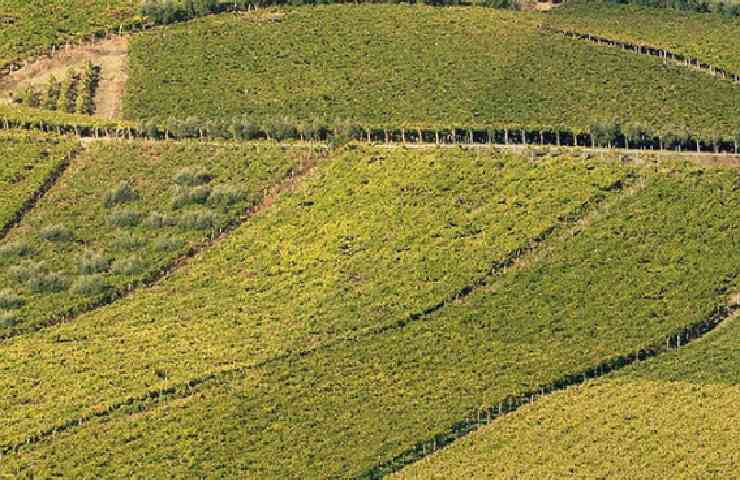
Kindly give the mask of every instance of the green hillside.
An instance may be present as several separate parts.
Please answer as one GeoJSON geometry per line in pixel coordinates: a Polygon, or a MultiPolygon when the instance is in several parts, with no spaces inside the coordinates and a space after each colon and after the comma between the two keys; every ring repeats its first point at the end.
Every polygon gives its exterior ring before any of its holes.
{"type": "Polygon", "coordinates": [[[585,0],[567,1],[564,6],[549,13],[546,18],[546,25],[564,30],[587,33],[625,42],[669,49],[677,53],[691,56],[736,74],[740,74],[740,26],[740,17],[728,17],[665,9],[642,7],[634,5],[615,5],[610,3],[585,0]]]}
{"type": "Polygon", "coordinates": [[[259,124],[287,117],[304,122],[350,120],[367,127],[537,126],[567,126],[573,129],[587,129],[594,122],[615,119],[648,125],[657,131],[677,130],[735,132],[740,114],[740,90],[731,84],[688,69],[664,66],[658,59],[632,55],[617,49],[605,49],[537,31],[540,16],[485,8],[439,8],[419,6],[370,5],[335,5],[274,10],[255,14],[215,16],[136,37],[131,44],[130,77],[124,102],[127,118],[198,117],[202,120],[244,115],[259,124]]]}
{"type": "Polygon", "coordinates": [[[680,350],[583,386],[554,394],[492,424],[440,453],[402,471],[396,478],[535,478],[576,476],[582,478],[733,478],[740,469],[736,456],[736,441],[740,433],[740,421],[736,407],[740,399],[740,359],[737,346],[740,335],[740,322],[737,317],[701,341],[680,350]]]}
{"type": "MultiPolygon", "coordinates": [[[[40,190],[45,181],[67,160],[77,143],[69,139],[53,135],[45,135],[38,133],[31,133],[24,131],[0,132],[0,157],[2,161],[0,165],[0,232],[5,233],[4,229],[14,220],[25,204],[30,201],[34,193],[40,190]]],[[[0,252],[0,263],[2,255],[0,252]]]]}
{"type": "Polygon", "coordinates": [[[247,208],[260,202],[266,189],[281,180],[305,158],[310,158],[310,152],[298,150],[287,152],[270,146],[179,144],[133,142],[95,143],[71,163],[67,172],[52,189],[5,239],[0,241],[0,250],[23,247],[24,255],[7,255],[0,259],[0,291],[12,291],[23,300],[23,306],[15,311],[16,318],[12,325],[0,326],[0,337],[34,329],[117,297],[125,290],[146,282],[168,266],[176,259],[201,246],[243,215],[247,208]]]}
{"type": "MultiPolygon", "coordinates": [[[[408,316],[383,312],[382,328],[369,331],[359,325],[341,335],[338,323],[330,335],[320,335],[334,309],[350,309],[356,313],[341,318],[369,321],[366,313],[345,299],[333,308],[323,302],[301,311],[314,318],[313,339],[305,338],[286,351],[308,350],[306,354],[267,356],[261,364],[243,361],[259,335],[249,318],[260,318],[242,302],[242,314],[228,313],[221,301],[199,309],[198,324],[219,335],[210,341],[188,323],[188,349],[179,348],[166,319],[149,310],[131,331],[137,352],[129,351],[125,370],[111,374],[128,341],[114,354],[102,337],[103,324],[121,338],[123,311],[156,304],[142,295],[66,326],[8,343],[1,354],[7,380],[2,386],[15,399],[2,404],[9,426],[3,433],[3,443],[21,443],[26,434],[87,412],[106,411],[114,391],[137,396],[143,387],[166,389],[192,378],[202,378],[204,354],[193,350],[194,342],[208,348],[208,363],[221,365],[224,372],[208,378],[203,385],[174,391],[159,400],[128,402],[104,416],[22,449],[3,465],[6,473],[125,475],[134,471],[146,476],[254,476],[264,478],[348,477],[368,472],[422,440],[447,431],[473,409],[494,404],[509,395],[530,390],[613,357],[644,348],[681,327],[702,320],[723,300],[721,280],[736,272],[738,246],[733,227],[740,198],[727,195],[737,180],[737,172],[678,167],[657,173],[642,171],[644,182],[635,179],[624,193],[608,194],[604,207],[545,243],[541,252],[460,302],[451,303],[431,315],[392,324],[408,316]],[[69,369],[83,373],[44,382],[44,390],[17,381],[29,372],[60,372],[69,369]],[[143,339],[154,342],[150,327],[167,334],[169,350],[133,361],[131,355],[142,355],[143,339]],[[252,333],[250,346],[229,339],[226,321],[252,333]],[[49,355],[30,357],[30,346],[45,344],[49,355]],[[168,372],[164,379],[135,366],[146,358],[147,368],[168,372]],[[42,339],[59,335],[73,343],[60,345],[42,339]],[[95,446],[70,455],[71,445],[84,443],[95,446]],[[90,323],[97,323],[97,334],[83,333],[90,323]],[[95,364],[92,348],[106,351],[95,364]],[[31,393],[35,400],[30,406],[21,401],[31,393]],[[664,222],[663,218],[681,218],[682,222],[664,222]],[[82,362],[71,359],[85,351],[82,362]]],[[[178,314],[196,311],[198,290],[219,289],[211,274],[206,282],[189,281],[199,288],[187,297],[177,298],[176,278],[162,286],[179,306],[178,314]]],[[[374,282],[391,294],[396,276],[384,272],[374,282]]],[[[317,206],[333,204],[332,197],[310,196],[317,206]]],[[[248,290],[257,301],[272,291],[248,290]]],[[[275,322],[284,316],[275,316],[269,331],[282,332],[275,322]]],[[[204,259],[224,257],[216,249],[204,259]]]]}

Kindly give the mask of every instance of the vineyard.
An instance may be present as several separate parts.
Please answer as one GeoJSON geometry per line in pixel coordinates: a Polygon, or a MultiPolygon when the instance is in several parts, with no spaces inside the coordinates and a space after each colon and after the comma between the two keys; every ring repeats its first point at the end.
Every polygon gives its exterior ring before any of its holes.
{"type": "Polygon", "coordinates": [[[740,422],[736,406],[740,400],[740,375],[737,340],[740,336],[740,322],[735,317],[727,326],[682,350],[625,370],[602,380],[562,392],[501,419],[441,453],[404,470],[396,478],[485,478],[492,475],[510,478],[543,478],[549,475],[620,478],[671,478],[680,470],[682,476],[697,478],[732,478],[740,468],[735,448],[740,422]]]}
{"type": "MultiPolygon", "coordinates": [[[[184,313],[199,307],[199,324],[189,323],[189,349],[179,349],[166,319],[149,309],[130,332],[135,335],[137,351],[153,335],[148,326],[167,335],[169,351],[146,356],[146,366],[167,373],[148,380],[149,389],[161,384],[162,396],[142,396],[111,410],[101,396],[119,389],[132,393],[148,382],[130,359],[119,375],[105,373],[126,349],[122,317],[141,297],[115,308],[81,319],[74,330],[71,325],[8,344],[1,354],[11,399],[3,404],[7,425],[2,442],[19,444],[20,451],[3,465],[4,473],[80,475],[93,465],[98,476],[123,475],[135,472],[145,475],[251,476],[267,478],[300,478],[372,476],[374,469],[416,443],[447,431],[477,408],[493,405],[518,392],[529,391],[617,355],[629,354],[660,341],[679,328],[706,317],[727,296],[719,292],[733,284],[738,262],[737,196],[728,195],[737,181],[736,172],[675,165],[658,170],[644,168],[629,179],[622,193],[605,194],[604,205],[548,239],[521,264],[492,277],[490,282],[460,301],[450,303],[435,312],[365,333],[358,324],[350,336],[318,344],[322,323],[341,304],[316,301],[303,314],[315,319],[302,346],[311,353],[279,356],[250,367],[243,363],[248,346],[231,341],[222,320],[239,324],[255,338],[257,323],[246,324],[250,307],[271,292],[250,288],[251,303],[240,302],[241,314],[185,297],[173,281],[165,287],[184,313]],[[25,434],[100,408],[104,416],[79,425],[73,421],[56,435],[20,448],[25,434]],[[90,348],[113,321],[122,346],[114,354],[108,342],[98,344],[109,351],[93,366],[90,348]],[[225,371],[191,383],[191,389],[175,387],[198,374],[204,353],[193,352],[193,344],[207,346],[211,364],[222,365],[225,371]],[[31,372],[56,372],[42,390],[19,384],[31,372]],[[68,339],[69,343],[42,342],[55,352],[31,357],[29,347],[52,335],[68,339]],[[204,338],[204,326],[218,333],[218,340],[204,338]],[[93,334],[84,326],[97,318],[98,330],[93,334]],[[76,381],[58,373],[74,368],[76,381]],[[83,442],[92,447],[76,451],[71,446],[83,442]],[[33,394],[33,405],[23,405],[25,396],[33,394]],[[77,381],[89,386],[83,394],[77,381]],[[313,455],[304,455],[309,444],[313,455]]],[[[333,204],[332,197],[307,196],[310,186],[285,203],[314,201],[312,208],[333,204]]],[[[226,291],[209,280],[188,282],[199,290],[226,291]]],[[[383,271],[378,279],[387,294],[395,290],[387,281],[398,277],[383,271]]],[[[347,301],[357,320],[369,321],[366,313],[347,301]]],[[[208,256],[236,261],[234,254],[212,251],[208,256]]],[[[290,266],[273,263],[273,276],[290,266]]],[[[295,221],[283,220],[297,234],[295,221]]],[[[349,252],[366,251],[350,245],[349,252]]]]}
{"type": "Polygon", "coordinates": [[[576,0],[567,2],[562,8],[555,9],[547,15],[545,24],[558,29],[592,34],[620,41],[672,50],[687,55],[701,59],[706,63],[713,64],[735,73],[740,73],[740,50],[737,46],[740,42],[740,17],[723,17],[698,13],[683,12],[669,9],[658,9],[628,5],[618,5],[602,2],[576,0]]]}
{"type": "Polygon", "coordinates": [[[68,323],[3,342],[0,357],[6,375],[0,377],[0,388],[10,393],[0,401],[5,423],[0,435],[0,446],[21,442],[27,437],[120,402],[238,366],[250,367],[295,352],[313,349],[342,337],[383,330],[447,301],[488,275],[493,267],[550,230],[572,212],[626,175],[622,168],[602,162],[552,159],[532,167],[519,158],[462,152],[369,152],[355,152],[326,162],[295,192],[282,195],[271,208],[234,231],[229,237],[197,257],[160,284],[68,323]],[[21,400],[29,395],[35,396],[31,405],[21,400]]]}
{"type": "Polygon", "coordinates": [[[0,157],[2,161],[0,165],[0,242],[7,232],[6,228],[14,221],[21,210],[32,198],[35,192],[40,190],[45,182],[69,157],[75,146],[75,141],[53,135],[45,135],[20,131],[0,132],[0,157]]]}
{"type": "Polygon", "coordinates": [[[739,464],[740,207],[740,5],[736,0],[570,0],[559,6],[522,0],[321,1],[313,0],[0,0],[0,478],[478,479],[483,478],[736,478],[739,464]]]}
{"type": "Polygon", "coordinates": [[[124,290],[143,284],[178,258],[208,241],[261,200],[264,190],[285,177],[300,161],[301,152],[286,153],[271,147],[225,145],[221,146],[152,144],[136,143],[96,143],[73,161],[65,174],[52,189],[0,243],[0,251],[10,252],[0,258],[0,291],[13,291],[22,301],[13,321],[0,326],[0,337],[35,329],[116,297],[124,290]],[[200,162],[204,155],[210,159],[206,166],[200,162]],[[10,254],[21,249],[24,255],[10,254]]]}
{"type": "Polygon", "coordinates": [[[536,30],[540,16],[482,8],[444,9],[420,6],[363,5],[355,6],[338,5],[274,10],[280,21],[262,21],[254,14],[213,16],[135,37],[131,43],[130,76],[123,108],[129,119],[154,118],[163,123],[171,117],[201,121],[245,115],[258,125],[288,119],[305,123],[347,120],[365,127],[514,127],[588,129],[593,123],[613,120],[646,126],[658,131],[685,131],[728,136],[738,129],[740,90],[735,85],[653,59],[574,42],[536,30]]]}

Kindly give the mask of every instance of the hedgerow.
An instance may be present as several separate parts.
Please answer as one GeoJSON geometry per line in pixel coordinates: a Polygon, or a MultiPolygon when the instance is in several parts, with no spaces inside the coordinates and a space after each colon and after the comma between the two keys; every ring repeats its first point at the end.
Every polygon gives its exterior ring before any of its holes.
{"type": "MultiPolygon", "coordinates": [[[[207,384],[179,391],[177,401],[143,399],[122,406],[120,410],[22,449],[2,466],[9,473],[73,476],[90,472],[90,459],[104,457],[92,467],[99,476],[126,475],[135,463],[136,473],[147,476],[252,476],[262,478],[355,478],[364,474],[372,478],[373,467],[418,443],[449,431],[472,411],[504,401],[508,396],[532,390],[618,355],[629,354],[663,339],[675,330],[705,318],[725,296],[720,291],[738,264],[737,212],[739,197],[731,195],[737,172],[671,166],[657,171],[643,170],[645,188],[616,199],[588,220],[546,243],[541,252],[463,301],[452,303],[435,313],[365,336],[359,331],[307,354],[288,355],[230,375],[216,376],[207,384]],[[92,445],[91,449],[73,450],[80,443],[92,445]]],[[[209,347],[209,362],[230,369],[244,364],[245,353],[255,346],[255,323],[244,324],[214,297],[218,305],[199,307],[196,322],[188,323],[191,358],[173,342],[173,331],[157,316],[156,328],[167,331],[171,360],[143,353],[148,368],[134,375],[129,361],[126,373],[166,392],[189,379],[204,377],[194,369],[193,338],[209,347]],[[215,344],[229,349],[230,339],[219,320],[227,317],[250,342],[232,346],[234,356],[213,352],[215,344]],[[191,329],[204,324],[215,331],[211,340],[191,329]],[[180,375],[185,362],[190,376],[180,375]]],[[[300,196],[289,203],[313,216],[321,207],[356,200],[365,172],[359,170],[359,183],[343,184],[345,193],[336,200],[316,195],[300,196]]],[[[315,345],[319,327],[338,306],[316,299],[318,278],[301,304],[313,327],[307,345],[315,345]]],[[[368,251],[364,236],[355,230],[339,231],[339,249],[320,264],[324,269],[343,255],[359,256],[368,251]]],[[[253,310],[244,301],[238,304],[254,316],[264,311],[270,334],[280,333],[279,316],[264,310],[265,289],[249,289],[253,310]]],[[[424,185],[413,178],[397,185],[406,190],[404,209],[423,200],[424,185]]],[[[384,305],[389,305],[396,289],[388,280],[396,277],[382,265],[384,305]]],[[[368,277],[350,269],[357,286],[341,293],[342,302],[366,284],[368,277]]],[[[104,372],[111,359],[109,354],[84,381],[98,375],[108,381],[117,377],[104,372]]],[[[177,298],[181,313],[203,303],[205,297],[177,298]]],[[[271,262],[273,271],[296,261],[290,250],[280,249],[286,263],[271,262]]],[[[274,271],[271,280],[283,301],[291,298],[274,271]]],[[[61,347],[72,353],[91,348],[89,336],[84,343],[61,347]]],[[[19,425],[15,406],[4,409],[11,425],[19,425]]],[[[24,377],[4,356],[14,382],[24,377]]],[[[138,339],[149,338],[142,321],[135,330],[138,339]]],[[[281,217],[281,223],[296,236],[295,222],[281,217]]],[[[78,374],[64,389],[71,391],[84,380],[78,374]]],[[[57,331],[61,336],[84,334],[79,328],[57,331]]],[[[365,320],[371,311],[354,309],[356,318],[365,320]]],[[[188,284],[210,289],[205,281],[190,280],[188,284]]],[[[224,296],[224,287],[215,284],[212,294],[224,296]]],[[[223,255],[233,263],[235,256],[213,251],[213,259],[223,255]]],[[[107,408],[96,403],[86,411],[107,408]]],[[[55,406],[66,400],[55,394],[55,406]]],[[[75,410],[83,395],[69,405],[75,410]]],[[[120,340],[122,323],[114,327],[120,340]]],[[[302,248],[311,248],[302,237],[302,248]]]]}
{"type": "MultiPolygon", "coordinates": [[[[274,203],[226,238],[157,285],[109,306],[42,332],[5,341],[0,352],[0,361],[8,375],[0,377],[0,388],[9,393],[0,399],[7,426],[0,430],[0,445],[8,445],[73,417],[164,386],[156,370],[167,370],[167,383],[184,381],[237,365],[252,365],[292,351],[299,351],[333,341],[339,337],[391,327],[456,296],[536,238],[540,238],[588,201],[608,194],[604,192],[627,174],[623,166],[606,162],[553,157],[531,162],[521,157],[492,152],[444,151],[395,151],[351,149],[326,161],[294,191],[281,194],[274,203]],[[35,395],[33,407],[15,402],[15,391],[35,395]],[[45,377],[36,387],[25,382],[27,368],[45,377]],[[54,342],[58,336],[87,339],[81,342],[54,342]],[[27,357],[49,341],[42,358],[27,357]],[[73,379],[85,388],[72,387],[65,382],[73,379]],[[15,378],[12,386],[2,379],[15,378]]],[[[180,227],[154,231],[156,250],[169,249],[171,239],[179,238],[180,227]]],[[[148,178],[142,162],[119,162],[139,171],[135,185],[145,198],[139,178],[148,178]]],[[[250,165],[260,161],[256,151],[239,157],[239,165],[248,159],[250,165]]],[[[225,178],[208,164],[213,183],[225,178]]],[[[50,311],[51,304],[36,302],[39,313],[50,311]]],[[[96,165],[107,171],[111,168],[97,156],[96,165]]]]}

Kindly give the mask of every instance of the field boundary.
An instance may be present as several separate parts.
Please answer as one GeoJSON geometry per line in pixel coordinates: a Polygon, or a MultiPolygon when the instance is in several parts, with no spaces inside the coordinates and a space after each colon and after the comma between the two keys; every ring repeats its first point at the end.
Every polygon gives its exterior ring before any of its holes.
{"type": "MultiPolygon", "coordinates": [[[[627,354],[615,356],[597,365],[564,377],[519,395],[511,395],[493,403],[489,407],[471,411],[465,418],[453,424],[447,431],[439,433],[419,443],[388,461],[378,465],[354,477],[355,480],[376,480],[398,471],[450,445],[457,440],[491,423],[499,417],[514,412],[523,406],[562,390],[580,385],[631,365],[645,361],[665,353],[676,351],[701,338],[721,325],[723,321],[732,317],[736,311],[740,311],[740,303],[728,303],[717,305],[711,314],[705,319],[680,329],[658,341],[646,347],[627,354]]],[[[737,272],[732,279],[738,277],[737,272]]]]}
{"type": "Polygon", "coordinates": [[[717,78],[729,81],[734,84],[740,85],[740,74],[729,71],[691,56],[678,53],[666,48],[655,47],[648,44],[637,44],[629,42],[616,40],[609,38],[588,33],[583,33],[570,30],[564,30],[540,24],[539,29],[544,32],[563,36],[569,38],[590,42],[602,46],[606,46],[613,47],[627,51],[631,51],[637,54],[658,57],[662,59],[665,64],[669,63],[703,72],[717,78]]]}
{"type": "MultiPolygon", "coordinates": [[[[62,313],[49,318],[45,321],[39,323],[28,329],[0,336],[0,347],[6,341],[56,325],[73,321],[79,316],[105,306],[110,305],[127,297],[135,291],[153,286],[165,279],[200,253],[222,241],[230,234],[261,211],[270,206],[276,196],[285,191],[291,190],[304,177],[309,174],[320,160],[312,159],[298,165],[298,169],[291,169],[277,184],[273,185],[265,196],[256,204],[249,207],[238,217],[233,219],[220,229],[213,232],[211,238],[190,248],[161,269],[155,271],[139,281],[127,285],[108,294],[100,299],[78,307],[73,307],[62,313]]],[[[325,149],[321,149],[320,155],[325,155],[325,149]]]]}
{"type": "Polygon", "coordinates": [[[65,153],[64,157],[51,171],[46,177],[43,182],[23,204],[10,220],[0,228],[0,241],[4,240],[7,235],[19,224],[21,223],[26,214],[32,210],[36,205],[57,182],[65,172],[71,163],[78,155],[82,147],[79,145],[65,153]]]}
{"type": "Polygon", "coordinates": [[[419,321],[440,310],[450,303],[468,296],[479,288],[487,286],[487,282],[515,264],[524,256],[534,251],[549,238],[559,231],[575,225],[609,198],[611,194],[620,194],[624,191],[625,185],[636,180],[637,176],[627,174],[602,190],[569,212],[562,215],[544,230],[498,260],[492,263],[488,272],[464,287],[448,295],[441,301],[417,312],[412,313],[393,323],[351,335],[338,337],[328,342],[306,350],[283,353],[253,364],[230,367],[207,373],[183,382],[147,392],[140,396],[128,398],[114,403],[93,413],[69,420],[46,430],[29,436],[24,442],[10,445],[0,445],[0,456],[11,454],[34,444],[39,443],[59,433],[81,426],[93,419],[110,416],[127,407],[135,406],[137,412],[145,411],[158,404],[173,399],[186,398],[194,394],[196,388],[215,381],[226,381],[248,372],[291,358],[302,358],[319,352],[344,342],[350,342],[404,328],[411,323],[419,321]]]}

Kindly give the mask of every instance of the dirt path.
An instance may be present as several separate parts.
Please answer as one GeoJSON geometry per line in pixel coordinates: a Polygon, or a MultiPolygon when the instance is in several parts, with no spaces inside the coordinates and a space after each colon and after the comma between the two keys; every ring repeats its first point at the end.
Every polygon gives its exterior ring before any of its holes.
{"type": "Polygon", "coordinates": [[[96,95],[96,116],[112,119],[120,117],[121,111],[121,102],[128,77],[128,38],[124,36],[77,48],[60,49],[58,54],[51,58],[44,58],[32,63],[0,80],[0,100],[7,103],[11,93],[32,85],[40,87],[47,83],[52,74],[58,79],[63,79],[68,70],[81,68],[88,60],[102,66],[102,77],[96,95]]]}

